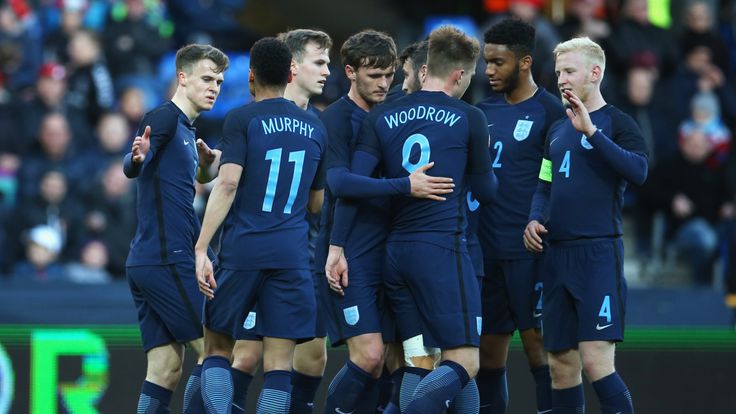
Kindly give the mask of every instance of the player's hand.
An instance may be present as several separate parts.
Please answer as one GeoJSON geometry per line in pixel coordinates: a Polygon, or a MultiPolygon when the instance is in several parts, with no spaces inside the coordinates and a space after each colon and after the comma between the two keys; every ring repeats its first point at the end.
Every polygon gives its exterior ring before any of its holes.
{"type": "Polygon", "coordinates": [[[418,168],[413,172],[409,176],[411,188],[411,196],[418,198],[425,198],[438,201],[443,201],[447,199],[440,195],[451,193],[455,186],[452,178],[430,176],[426,174],[427,170],[433,167],[434,163],[433,161],[418,168]]]}
{"type": "Polygon", "coordinates": [[[217,286],[214,276],[213,267],[212,263],[207,255],[207,250],[202,251],[195,251],[195,258],[196,274],[199,290],[209,299],[214,299],[214,291],[217,286]]]}
{"type": "Polygon", "coordinates": [[[541,236],[548,233],[546,228],[536,220],[531,220],[527,225],[524,231],[523,239],[524,245],[529,251],[537,253],[541,253],[543,250],[543,245],[541,236]]]}
{"type": "Polygon", "coordinates": [[[565,90],[563,93],[563,97],[571,104],[566,110],[566,114],[571,121],[574,128],[590,137],[595,133],[597,129],[590,118],[589,113],[587,109],[579,98],[570,90],[565,90]]]}
{"type": "Polygon", "coordinates": [[[348,268],[347,261],[343,253],[343,248],[338,246],[330,245],[327,259],[325,267],[325,272],[330,288],[337,293],[344,296],[344,288],[348,287],[348,268]]]}
{"type": "Polygon", "coordinates": [[[208,168],[213,163],[216,158],[215,152],[201,139],[197,139],[196,144],[198,155],[198,163],[200,168],[208,168]]]}
{"type": "Polygon", "coordinates": [[[142,135],[143,136],[136,136],[133,142],[131,152],[132,150],[132,161],[136,163],[142,163],[145,159],[150,148],[150,140],[151,128],[150,126],[146,126],[142,135]]]}

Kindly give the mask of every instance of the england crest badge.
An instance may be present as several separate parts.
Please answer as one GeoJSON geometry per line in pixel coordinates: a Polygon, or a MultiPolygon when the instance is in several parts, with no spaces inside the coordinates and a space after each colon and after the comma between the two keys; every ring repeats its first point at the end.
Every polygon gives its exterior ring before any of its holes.
{"type": "Polygon", "coordinates": [[[514,130],[513,135],[514,139],[518,141],[522,141],[528,137],[534,122],[535,121],[523,120],[518,120],[514,130]]]}

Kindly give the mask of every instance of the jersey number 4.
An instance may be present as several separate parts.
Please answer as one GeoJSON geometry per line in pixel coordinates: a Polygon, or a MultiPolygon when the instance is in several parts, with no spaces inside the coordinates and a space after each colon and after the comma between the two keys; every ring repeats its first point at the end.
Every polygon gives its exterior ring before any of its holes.
{"type": "MultiPolygon", "coordinates": [[[[267,161],[271,161],[268,179],[262,207],[262,211],[267,212],[271,212],[278,183],[283,149],[277,148],[266,151],[265,158],[267,161]]],[[[297,195],[301,179],[305,155],[305,150],[288,153],[288,162],[295,162],[294,171],[291,182],[288,199],[283,211],[284,214],[290,214],[297,195]]]]}

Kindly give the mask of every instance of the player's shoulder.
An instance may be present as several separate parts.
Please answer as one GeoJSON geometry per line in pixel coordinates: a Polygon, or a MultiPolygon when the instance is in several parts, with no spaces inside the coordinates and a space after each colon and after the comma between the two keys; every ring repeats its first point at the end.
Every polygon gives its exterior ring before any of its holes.
{"type": "Polygon", "coordinates": [[[535,99],[548,111],[555,111],[560,113],[564,113],[564,107],[559,97],[556,96],[547,90],[540,86],[536,94],[535,95],[535,99]]]}
{"type": "Polygon", "coordinates": [[[612,120],[612,124],[622,126],[629,126],[636,123],[632,117],[628,114],[611,104],[607,104],[602,108],[602,112],[612,120]]]}
{"type": "Polygon", "coordinates": [[[504,94],[492,93],[491,95],[482,100],[477,102],[475,106],[483,111],[489,110],[495,107],[508,105],[503,95],[504,94]]]}
{"type": "Polygon", "coordinates": [[[332,130],[346,128],[351,128],[351,121],[356,112],[366,113],[366,112],[346,96],[344,96],[339,99],[327,107],[320,115],[320,119],[328,130],[332,130]]]}
{"type": "Polygon", "coordinates": [[[145,114],[143,122],[145,125],[149,125],[155,130],[175,130],[178,122],[179,122],[180,116],[184,113],[177,107],[176,107],[172,101],[168,101],[158,106],[145,114]]]}

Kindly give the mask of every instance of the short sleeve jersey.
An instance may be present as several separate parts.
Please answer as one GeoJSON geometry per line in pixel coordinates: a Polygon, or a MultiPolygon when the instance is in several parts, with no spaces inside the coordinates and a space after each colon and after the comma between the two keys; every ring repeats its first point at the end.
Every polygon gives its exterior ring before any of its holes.
{"type": "Polygon", "coordinates": [[[146,126],[151,126],[150,149],[136,182],[137,186],[137,213],[138,221],[136,233],[130,245],[130,251],[126,262],[126,266],[155,265],[164,265],[183,262],[194,262],[194,245],[200,229],[200,224],[193,206],[195,191],[195,180],[198,164],[198,157],[195,138],[195,129],[185,114],[172,102],[168,101],[146,114],[140,124],[138,134],[142,135],[146,126]]]}
{"type": "Polygon", "coordinates": [[[221,164],[233,163],[244,167],[233,203],[223,225],[220,256],[220,267],[232,269],[310,269],[307,245],[308,225],[306,219],[306,208],[310,190],[321,190],[324,186],[324,173],[322,168],[326,143],[326,131],[317,117],[297,107],[294,103],[283,98],[265,99],[234,109],[227,115],[223,129],[221,164]]]}
{"type": "Polygon", "coordinates": [[[491,170],[486,119],[480,110],[442,92],[419,91],[375,109],[368,117],[364,123],[356,150],[371,153],[381,161],[386,178],[406,177],[419,167],[430,162],[435,163],[429,173],[436,176],[451,177],[456,185],[452,193],[445,195],[446,201],[440,202],[406,197],[393,199],[393,215],[389,241],[423,241],[459,251],[467,251],[466,239],[467,211],[466,175],[487,173],[491,170]]]}
{"type": "MultiPolygon", "coordinates": [[[[568,118],[563,118],[552,125],[548,133],[539,179],[551,183],[547,228],[551,241],[564,241],[590,238],[617,237],[623,235],[621,214],[626,180],[610,167],[602,157],[588,141],[585,135],[575,129],[568,118]]],[[[639,128],[632,118],[610,104],[590,113],[591,120],[601,132],[621,148],[647,156],[647,148],[639,128]]]]}
{"type": "Polygon", "coordinates": [[[486,115],[491,143],[490,151],[494,172],[498,180],[498,196],[488,205],[481,206],[480,211],[479,236],[484,248],[484,254],[493,258],[506,260],[511,259],[529,258],[532,254],[523,247],[522,235],[527,222],[532,198],[538,182],[539,165],[543,154],[545,138],[549,127],[557,120],[566,115],[559,99],[540,87],[532,97],[517,104],[509,104],[503,95],[495,95],[475,105],[486,115]]]}

